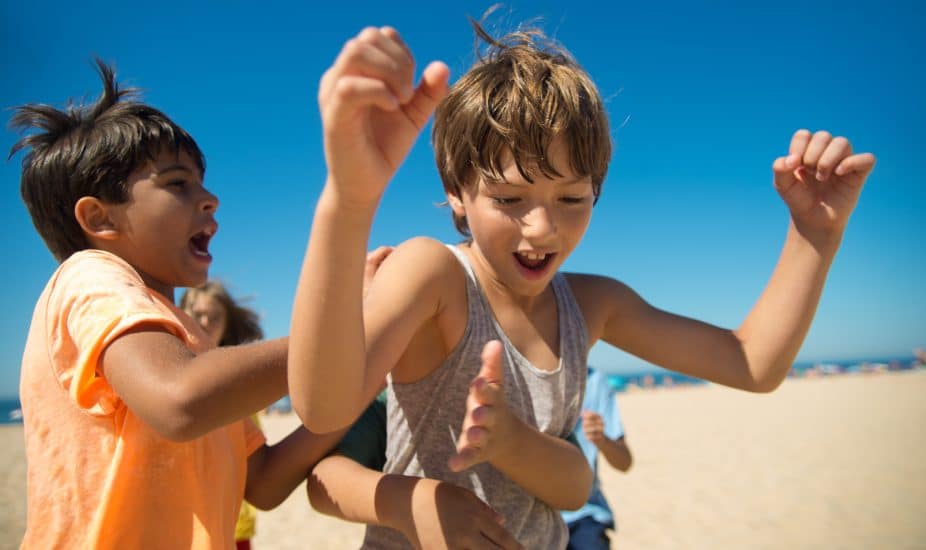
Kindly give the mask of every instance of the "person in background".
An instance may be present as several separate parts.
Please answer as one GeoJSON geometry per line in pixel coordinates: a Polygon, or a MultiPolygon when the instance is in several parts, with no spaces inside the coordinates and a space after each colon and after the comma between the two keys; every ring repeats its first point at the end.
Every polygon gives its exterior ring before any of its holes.
{"type": "Polygon", "coordinates": [[[599,453],[610,466],[622,472],[628,472],[634,459],[626,441],[619,411],[616,402],[614,390],[609,383],[606,374],[589,367],[582,415],[574,432],[577,440],[593,471],[593,480],[591,493],[585,505],[578,510],[561,512],[569,531],[569,542],[566,550],[610,549],[610,538],[607,530],[616,528],[613,513],[601,490],[597,467],[599,453]]]}
{"type": "MultiPolygon", "coordinates": [[[[263,339],[263,331],[260,326],[258,314],[249,308],[238,304],[221,282],[210,280],[202,286],[186,290],[180,299],[180,307],[194,319],[203,329],[216,347],[238,345],[263,339]]],[[[235,529],[235,542],[238,550],[249,550],[256,528],[256,509],[245,500],[241,505],[235,529]]],[[[255,414],[250,417],[259,428],[260,426],[258,416],[255,414]]]]}

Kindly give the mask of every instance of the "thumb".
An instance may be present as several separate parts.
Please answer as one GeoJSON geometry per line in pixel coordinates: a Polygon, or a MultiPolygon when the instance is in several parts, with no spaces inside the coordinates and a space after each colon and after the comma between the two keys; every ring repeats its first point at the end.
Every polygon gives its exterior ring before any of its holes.
{"type": "Polygon", "coordinates": [[[448,92],[449,69],[444,63],[435,61],[429,64],[424,71],[422,78],[411,100],[403,106],[403,110],[415,126],[420,130],[426,123],[438,104],[448,92]]]}
{"type": "Polygon", "coordinates": [[[793,186],[800,183],[797,174],[797,170],[800,164],[800,157],[794,153],[784,157],[780,157],[775,160],[772,167],[774,175],[774,185],[776,189],[781,195],[786,196],[791,191],[793,186]]]}
{"type": "Polygon", "coordinates": [[[484,347],[481,355],[482,363],[480,370],[477,376],[486,380],[486,382],[495,383],[502,387],[504,375],[502,364],[502,345],[500,341],[496,340],[490,340],[484,347]]]}

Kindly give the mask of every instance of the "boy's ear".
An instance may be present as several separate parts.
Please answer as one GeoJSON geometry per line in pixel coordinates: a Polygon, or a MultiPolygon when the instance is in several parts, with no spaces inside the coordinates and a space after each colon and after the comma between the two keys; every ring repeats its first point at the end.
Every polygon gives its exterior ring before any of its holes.
{"type": "Polygon", "coordinates": [[[448,203],[452,210],[455,215],[459,217],[465,217],[465,209],[461,199],[458,196],[451,193],[447,193],[446,195],[448,203]]]}
{"type": "Polygon", "coordinates": [[[95,197],[85,196],[79,199],[75,205],[74,212],[76,220],[88,239],[113,240],[117,238],[119,233],[107,204],[95,197]]]}

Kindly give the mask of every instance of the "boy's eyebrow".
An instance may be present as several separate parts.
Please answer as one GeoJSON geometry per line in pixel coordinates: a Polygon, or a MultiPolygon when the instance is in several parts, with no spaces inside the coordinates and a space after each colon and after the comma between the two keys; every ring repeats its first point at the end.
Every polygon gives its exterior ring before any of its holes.
{"type": "MultiPolygon", "coordinates": [[[[504,184],[518,186],[526,186],[531,185],[531,183],[520,178],[513,181],[506,179],[497,181],[485,180],[486,185],[491,186],[504,184]]],[[[558,186],[566,186],[590,183],[590,181],[585,181],[590,179],[590,175],[582,175],[570,180],[562,181],[557,181],[554,183],[558,186]]]]}
{"type": "Polygon", "coordinates": [[[192,171],[188,167],[181,164],[174,164],[160,170],[156,170],[156,175],[162,175],[169,172],[174,171],[183,171],[192,174],[192,171]]]}

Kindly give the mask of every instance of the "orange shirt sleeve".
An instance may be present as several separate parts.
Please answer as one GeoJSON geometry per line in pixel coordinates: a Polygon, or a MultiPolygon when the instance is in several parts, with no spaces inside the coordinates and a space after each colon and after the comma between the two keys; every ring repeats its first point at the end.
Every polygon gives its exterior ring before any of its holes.
{"type": "Polygon", "coordinates": [[[243,419],[243,423],[245,438],[246,453],[248,457],[259,448],[266,443],[266,438],[259,426],[255,414],[255,416],[243,419]]]}
{"type": "Polygon", "coordinates": [[[79,408],[93,415],[109,415],[120,406],[121,401],[101,372],[100,357],[108,345],[125,332],[143,323],[162,325],[164,330],[184,339],[186,333],[166,305],[153,296],[140,277],[125,261],[109,253],[84,253],[80,261],[68,263],[58,273],[52,284],[46,320],[46,331],[54,345],[49,349],[51,364],[56,379],[79,408]]]}

